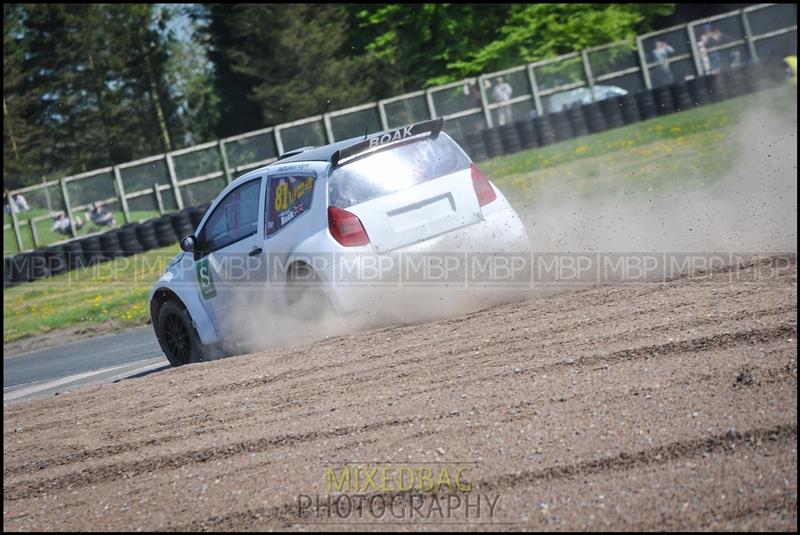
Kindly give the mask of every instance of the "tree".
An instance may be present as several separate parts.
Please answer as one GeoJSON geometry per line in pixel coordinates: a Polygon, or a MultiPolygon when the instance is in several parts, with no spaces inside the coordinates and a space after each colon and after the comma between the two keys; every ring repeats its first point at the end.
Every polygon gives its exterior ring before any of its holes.
{"type": "Polygon", "coordinates": [[[518,65],[522,62],[531,62],[590,47],[627,39],[650,29],[650,24],[654,17],[670,14],[674,9],[674,4],[516,4],[511,7],[507,21],[499,29],[500,37],[462,59],[454,61],[447,66],[452,76],[457,78],[518,65]]]}
{"type": "Polygon", "coordinates": [[[349,39],[349,18],[345,7],[335,5],[279,4],[257,5],[226,5],[212,5],[196,17],[209,49],[209,57],[214,65],[214,82],[220,101],[220,122],[216,130],[218,136],[223,137],[366,102],[373,96],[372,67],[368,58],[354,54],[349,39]]]}

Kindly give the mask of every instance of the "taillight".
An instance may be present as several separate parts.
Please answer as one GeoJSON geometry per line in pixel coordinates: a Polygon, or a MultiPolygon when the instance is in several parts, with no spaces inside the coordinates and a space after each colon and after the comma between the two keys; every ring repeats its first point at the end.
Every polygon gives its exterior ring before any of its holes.
{"type": "Polygon", "coordinates": [[[486,205],[492,202],[496,199],[496,194],[488,179],[474,163],[470,163],[470,167],[473,186],[480,206],[486,205]]]}
{"type": "Polygon", "coordinates": [[[368,244],[369,240],[365,230],[361,222],[357,216],[343,209],[333,206],[329,206],[328,211],[329,230],[334,238],[343,246],[355,246],[368,244]]]}

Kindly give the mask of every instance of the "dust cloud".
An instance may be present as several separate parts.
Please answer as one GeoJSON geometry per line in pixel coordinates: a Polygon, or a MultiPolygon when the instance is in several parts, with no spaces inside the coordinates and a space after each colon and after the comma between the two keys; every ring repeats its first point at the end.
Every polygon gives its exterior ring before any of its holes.
{"type": "Polygon", "coordinates": [[[585,200],[562,188],[554,181],[537,202],[521,214],[528,227],[533,249],[537,251],[604,252],[797,252],[797,134],[796,109],[793,117],[780,116],[762,103],[746,112],[736,127],[732,142],[736,144],[737,157],[730,171],[709,185],[692,185],[691,181],[671,191],[635,192],[621,190],[600,198],[585,200]]]}
{"type": "MultiPolygon", "coordinates": [[[[786,118],[760,105],[744,114],[729,142],[736,143],[736,161],[730,163],[730,171],[711,184],[684,180],[681,187],[654,191],[627,191],[623,188],[598,198],[583,199],[553,182],[539,199],[520,214],[527,227],[533,252],[569,253],[610,252],[641,253],[797,252],[797,135],[796,114],[786,118]]],[[[472,289],[441,287],[401,288],[385,285],[379,288],[357,289],[365,305],[359,312],[341,317],[327,308],[313,320],[296,318],[282,311],[280,289],[262,290],[237,299],[228,320],[236,329],[240,346],[235,352],[264,350],[271,347],[303,344],[326,338],[393,324],[409,324],[455,316],[500,303],[541,295],[528,288],[484,289],[478,293],[472,289]]],[[[494,251],[494,243],[485,243],[485,251],[494,251]]]]}

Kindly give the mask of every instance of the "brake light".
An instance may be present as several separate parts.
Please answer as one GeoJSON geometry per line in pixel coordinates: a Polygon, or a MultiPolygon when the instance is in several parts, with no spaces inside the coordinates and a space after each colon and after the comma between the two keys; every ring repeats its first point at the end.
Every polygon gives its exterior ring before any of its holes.
{"type": "Polygon", "coordinates": [[[496,199],[496,194],[491,184],[488,179],[474,163],[470,163],[470,167],[473,186],[480,206],[486,205],[492,202],[496,199]]]}
{"type": "Polygon", "coordinates": [[[369,239],[365,230],[359,218],[355,215],[343,209],[333,206],[329,206],[328,211],[329,230],[334,238],[343,246],[352,246],[365,245],[369,243],[369,239]]]}

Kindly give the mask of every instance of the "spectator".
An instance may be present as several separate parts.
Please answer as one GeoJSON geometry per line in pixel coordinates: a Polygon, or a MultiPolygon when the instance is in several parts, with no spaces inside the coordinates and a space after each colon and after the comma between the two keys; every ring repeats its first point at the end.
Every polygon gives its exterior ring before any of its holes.
{"type": "Polygon", "coordinates": [[[698,42],[698,50],[703,68],[706,74],[716,74],[720,72],[720,57],[719,52],[709,50],[722,42],[722,32],[718,29],[713,29],[709,23],[704,26],[704,31],[698,42]]]}
{"type": "MultiPolygon", "coordinates": [[[[63,235],[72,235],[70,218],[67,217],[64,211],[59,211],[54,219],[52,230],[63,235]]],[[[75,216],[75,231],[79,230],[83,225],[83,222],[79,216],[75,216]]]]}
{"type": "Polygon", "coordinates": [[[25,198],[22,194],[17,193],[12,196],[15,206],[21,211],[26,211],[31,210],[25,198]]]}
{"type": "Polygon", "coordinates": [[[17,208],[16,203],[12,202],[9,205],[9,191],[6,189],[4,192],[4,215],[9,215],[13,212],[14,214],[19,212],[18,206],[17,208]]]}
{"type": "Polygon", "coordinates": [[[104,209],[102,202],[97,201],[93,203],[93,207],[90,213],[90,217],[96,226],[111,226],[115,225],[115,220],[113,214],[104,209]]]}
{"type": "Polygon", "coordinates": [[[497,109],[498,122],[500,126],[511,122],[511,110],[509,105],[507,104],[511,97],[513,90],[510,85],[506,82],[503,77],[497,77],[492,93],[493,98],[496,102],[505,103],[497,109]]]}
{"type": "Polygon", "coordinates": [[[475,85],[476,84],[468,83],[464,85],[464,93],[469,99],[470,104],[470,108],[477,108],[482,107],[482,101],[480,93],[478,89],[475,85]]]}
{"type": "Polygon", "coordinates": [[[657,78],[656,85],[664,85],[671,84],[674,80],[673,75],[668,60],[670,54],[674,53],[674,49],[664,41],[659,40],[655,42],[655,47],[652,52],[653,57],[658,63],[656,68],[657,78]]]}

